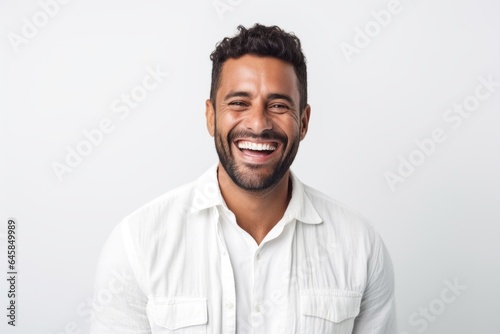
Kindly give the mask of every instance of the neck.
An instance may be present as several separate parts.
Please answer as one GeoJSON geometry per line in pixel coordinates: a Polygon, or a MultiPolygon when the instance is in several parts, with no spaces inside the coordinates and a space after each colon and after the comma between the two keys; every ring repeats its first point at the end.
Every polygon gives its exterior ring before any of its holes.
{"type": "Polygon", "coordinates": [[[256,192],[246,190],[241,188],[233,182],[222,166],[219,163],[218,170],[218,180],[222,195],[229,209],[234,213],[238,225],[253,237],[259,245],[269,231],[275,226],[282,217],[288,205],[291,195],[290,171],[287,171],[281,180],[271,188],[256,192]]]}

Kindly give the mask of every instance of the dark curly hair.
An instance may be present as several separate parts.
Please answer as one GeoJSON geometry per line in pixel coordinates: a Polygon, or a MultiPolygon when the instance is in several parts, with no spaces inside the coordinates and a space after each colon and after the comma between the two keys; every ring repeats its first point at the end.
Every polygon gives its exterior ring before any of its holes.
{"type": "Polygon", "coordinates": [[[210,94],[210,98],[215,107],[216,93],[219,86],[222,67],[225,61],[231,58],[238,58],[246,54],[253,54],[261,56],[270,56],[280,59],[293,65],[298,81],[298,88],[300,96],[300,113],[301,115],[307,103],[307,75],[306,60],[301,48],[301,41],[292,33],[288,33],[277,26],[265,26],[257,23],[249,29],[246,28],[241,25],[238,26],[239,33],[233,37],[226,37],[216,45],[215,50],[211,53],[210,58],[212,61],[212,77],[210,94]]]}

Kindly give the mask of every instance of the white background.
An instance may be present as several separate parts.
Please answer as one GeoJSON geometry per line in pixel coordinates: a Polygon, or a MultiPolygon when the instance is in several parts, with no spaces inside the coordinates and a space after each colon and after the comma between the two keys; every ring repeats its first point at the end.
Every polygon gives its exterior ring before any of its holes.
{"type": "MultiPolygon", "coordinates": [[[[36,1],[0,0],[0,111],[1,233],[5,234],[8,217],[18,219],[18,326],[14,329],[6,325],[6,282],[0,283],[2,333],[66,333],[76,326],[85,334],[96,263],[102,246],[111,230],[125,215],[172,188],[193,180],[217,160],[213,143],[205,128],[204,103],[209,94],[211,64],[209,56],[217,41],[236,32],[236,25],[275,24],[300,36],[308,62],[311,119],[309,131],[292,168],[303,181],[368,216],[382,236],[393,258],[397,283],[398,320],[401,333],[500,333],[498,301],[500,297],[500,174],[500,86],[456,129],[442,119],[448,109],[472,96],[481,76],[500,82],[500,4],[493,0],[401,0],[401,11],[348,62],[340,47],[342,42],[354,45],[355,31],[375,20],[370,12],[388,8],[386,1],[280,1],[220,0],[232,7],[219,16],[211,0],[183,1],[119,1],[75,0],[60,5],[57,13],[29,39],[15,49],[7,36],[22,35],[23,17],[32,22],[42,6],[36,1]],[[429,138],[434,128],[442,128],[447,138],[392,192],[383,174],[397,171],[400,156],[407,159],[418,147],[414,141],[429,138]],[[65,163],[68,147],[75,149],[85,138],[82,131],[96,128],[104,118],[110,119],[115,127],[72,172],[65,173],[60,182],[53,170],[53,162],[65,163]],[[147,68],[158,66],[170,75],[122,120],[112,109],[112,103],[141,83],[147,68]],[[439,300],[447,280],[467,287],[450,304],[439,300]],[[425,320],[420,311],[432,306],[432,320],[425,320]]],[[[5,243],[3,239],[1,266],[6,269],[5,243]]]]}

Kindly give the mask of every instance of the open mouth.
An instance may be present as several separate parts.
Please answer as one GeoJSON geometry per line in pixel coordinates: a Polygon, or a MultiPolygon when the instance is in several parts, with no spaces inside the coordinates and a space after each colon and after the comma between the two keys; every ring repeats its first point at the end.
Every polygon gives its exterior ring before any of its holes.
{"type": "Polygon", "coordinates": [[[241,140],[236,142],[236,145],[239,150],[245,154],[256,157],[263,157],[271,155],[278,147],[278,143],[274,142],[254,142],[241,140]]]}

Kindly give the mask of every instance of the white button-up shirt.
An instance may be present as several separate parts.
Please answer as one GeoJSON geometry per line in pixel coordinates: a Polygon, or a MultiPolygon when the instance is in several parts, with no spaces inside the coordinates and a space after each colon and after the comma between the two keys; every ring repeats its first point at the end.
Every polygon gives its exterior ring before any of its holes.
{"type": "Polygon", "coordinates": [[[129,215],[114,229],[101,254],[96,279],[91,333],[287,333],[336,333],[396,334],[393,269],[390,258],[380,237],[363,217],[321,193],[303,184],[291,172],[292,196],[284,215],[259,245],[237,225],[234,215],[228,209],[221,195],[217,180],[217,164],[196,181],[167,193],[129,215]]]}

